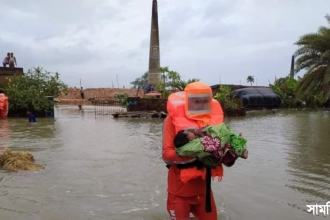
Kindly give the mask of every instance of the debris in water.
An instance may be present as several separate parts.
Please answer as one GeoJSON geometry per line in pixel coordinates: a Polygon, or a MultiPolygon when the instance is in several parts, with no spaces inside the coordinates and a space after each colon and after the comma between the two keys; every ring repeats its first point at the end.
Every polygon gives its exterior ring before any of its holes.
{"type": "Polygon", "coordinates": [[[27,152],[24,152],[7,150],[1,155],[0,156],[0,167],[11,171],[15,171],[26,170],[35,171],[45,168],[37,163],[36,165],[33,155],[27,152]]]}

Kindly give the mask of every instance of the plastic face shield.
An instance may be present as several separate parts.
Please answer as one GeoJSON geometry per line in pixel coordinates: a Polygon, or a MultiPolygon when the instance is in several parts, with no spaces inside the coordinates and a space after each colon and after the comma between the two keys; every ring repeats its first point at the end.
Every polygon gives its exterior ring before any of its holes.
{"type": "Polygon", "coordinates": [[[212,95],[210,94],[188,94],[188,106],[187,110],[189,115],[200,115],[211,114],[212,104],[212,95]]]}

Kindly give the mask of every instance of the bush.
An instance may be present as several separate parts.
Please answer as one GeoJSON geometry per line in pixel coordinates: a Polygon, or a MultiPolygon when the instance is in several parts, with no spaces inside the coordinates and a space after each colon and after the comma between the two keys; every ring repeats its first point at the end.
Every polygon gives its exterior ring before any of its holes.
{"type": "Polygon", "coordinates": [[[272,84],[269,85],[271,89],[281,97],[282,103],[282,107],[287,108],[292,108],[299,107],[303,104],[302,103],[301,101],[296,99],[296,90],[298,85],[298,81],[293,78],[289,76],[288,77],[280,78],[276,81],[274,85],[272,84]]]}
{"type": "Polygon", "coordinates": [[[324,107],[326,102],[327,102],[327,99],[323,96],[319,94],[318,95],[314,95],[307,98],[306,99],[306,106],[310,108],[317,108],[324,107]]]}
{"type": "Polygon", "coordinates": [[[6,94],[9,98],[9,111],[13,110],[14,111],[20,110],[31,111],[45,111],[52,110],[55,104],[52,99],[52,97],[57,97],[63,92],[67,92],[67,85],[62,82],[59,77],[59,73],[55,73],[53,76],[50,72],[45,71],[41,68],[37,68],[32,68],[24,75],[15,77],[15,79],[9,82],[8,86],[5,90],[6,94]]]}
{"type": "Polygon", "coordinates": [[[242,101],[232,94],[232,89],[228,86],[222,85],[221,87],[220,85],[219,91],[215,94],[214,98],[220,102],[224,110],[225,109],[238,109],[243,107],[243,105],[242,101]]]}
{"type": "Polygon", "coordinates": [[[129,96],[125,93],[126,94],[116,94],[115,93],[114,98],[119,100],[120,104],[122,107],[126,107],[128,103],[127,99],[128,97],[129,96]]]}
{"type": "Polygon", "coordinates": [[[276,81],[274,85],[272,84],[269,85],[272,90],[276,93],[279,94],[282,100],[282,107],[287,108],[294,108],[306,106],[306,107],[315,108],[323,107],[327,99],[323,96],[319,94],[313,95],[309,95],[302,96],[303,100],[298,99],[297,96],[297,89],[299,85],[300,82],[289,76],[284,78],[280,78],[276,81]]]}

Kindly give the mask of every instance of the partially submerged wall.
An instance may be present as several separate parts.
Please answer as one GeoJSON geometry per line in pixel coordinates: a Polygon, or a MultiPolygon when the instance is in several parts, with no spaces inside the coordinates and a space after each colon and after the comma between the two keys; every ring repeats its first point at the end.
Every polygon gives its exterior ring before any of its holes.
{"type": "Polygon", "coordinates": [[[128,101],[127,111],[152,111],[163,112],[167,112],[167,99],[150,99],[135,97],[130,97],[126,100],[128,101]]]}
{"type": "Polygon", "coordinates": [[[2,89],[6,88],[9,82],[14,80],[16,76],[23,75],[23,68],[15,68],[12,70],[8,68],[0,67],[0,90],[2,87],[2,89]]]}
{"type": "Polygon", "coordinates": [[[105,97],[113,97],[117,94],[126,94],[130,97],[136,97],[134,96],[143,97],[144,93],[143,90],[139,90],[138,94],[136,89],[130,89],[108,88],[93,88],[85,89],[83,90],[85,100],[81,99],[81,90],[77,88],[69,88],[67,94],[63,94],[59,97],[56,99],[58,100],[60,104],[71,104],[75,105],[80,104],[90,104],[90,99],[105,97]]]}

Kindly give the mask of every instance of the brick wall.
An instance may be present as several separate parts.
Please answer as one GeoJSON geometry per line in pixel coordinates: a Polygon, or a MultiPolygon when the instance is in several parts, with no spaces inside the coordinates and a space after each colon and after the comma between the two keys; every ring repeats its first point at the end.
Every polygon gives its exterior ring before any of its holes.
{"type": "MultiPolygon", "coordinates": [[[[90,88],[88,89],[84,89],[84,93],[86,101],[93,98],[104,97],[112,97],[116,94],[126,94],[130,97],[135,97],[138,90],[134,89],[128,89],[108,88],[90,88]]],[[[70,88],[69,87],[67,95],[63,94],[57,99],[63,104],[67,104],[71,102],[75,103],[80,101],[81,99],[80,89],[76,88],[70,88]]],[[[143,97],[144,93],[143,94],[143,90],[140,90],[138,94],[139,97],[143,97]]]]}
{"type": "MultiPolygon", "coordinates": [[[[85,99],[88,99],[98,97],[112,97],[116,94],[126,94],[130,97],[135,97],[137,94],[137,90],[135,89],[125,89],[107,88],[99,88],[97,89],[86,89],[84,90],[85,94],[85,99]]],[[[143,90],[140,90],[138,95],[139,97],[143,97],[143,90]]]]}
{"type": "Polygon", "coordinates": [[[155,111],[159,112],[164,111],[162,112],[167,112],[167,99],[150,99],[135,97],[132,97],[128,98],[128,104],[127,111],[155,111]]]}

